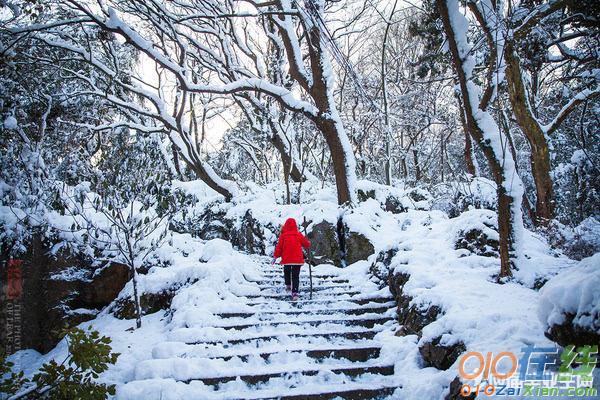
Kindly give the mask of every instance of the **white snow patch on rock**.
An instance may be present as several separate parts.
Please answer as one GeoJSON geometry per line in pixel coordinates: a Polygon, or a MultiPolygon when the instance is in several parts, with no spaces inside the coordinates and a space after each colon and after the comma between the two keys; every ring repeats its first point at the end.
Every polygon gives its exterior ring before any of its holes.
{"type": "Polygon", "coordinates": [[[574,315],[573,323],[587,329],[600,333],[600,252],[583,260],[578,265],[559,274],[546,283],[540,292],[540,301],[538,313],[541,322],[549,326],[562,324],[565,320],[566,313],[574,315]]]}
{"type": "Polygon", "coordinates": [[[4,121],[3,125],[5,129],[12,130],[16,130],[18,126],[18,123],[15,117],[13,116],[8,116],[4,121]]]}

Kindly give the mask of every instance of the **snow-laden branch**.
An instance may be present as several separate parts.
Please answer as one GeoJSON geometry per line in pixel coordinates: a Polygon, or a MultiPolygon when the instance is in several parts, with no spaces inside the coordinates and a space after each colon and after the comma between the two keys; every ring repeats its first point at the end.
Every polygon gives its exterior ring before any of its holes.
{"type": "Polygon", "coordinates": [[[265,79],[256,77],[242,79],[222,85],[204,85],[191,82],[189,78],[189,71],[183,66],[158,50],[151,41],[146,39],[118,16],[116,11],[111,7],[106,10],[107,18],[94,14],[77,1],[69,0],[70,3],[83,12],[96,24],[107,30],[120,34],[136,48],[145,54],[151,59],[174,75],[182,89],[191,92],[221,94],[233,94],[245,91],[254,91],[266,94],[274,98],[288,109],[308,115],[315,116],[318,112],[316,108],[306,101],[296,98],[289,89],[274,84],[265,79]]]}
{"type": "Polygon", "coordinates": [[[595,97],[600,96],[600,88],[592,89],[586,89],[578,93],[565,104],[550,123],[542,126],[542,129],[546,135],[552,134],[571,113],[576,109],[578,105],[595,97]]]}
{"type": "Polygon", "coordinates": [[[525,38],[538,23],[545,18],[556,11],[565,6],[569,2],[566,0],[550,0],[535,7],[521,22],[522,23],[511,32],[516,39],[521,39],[525,38]]]}

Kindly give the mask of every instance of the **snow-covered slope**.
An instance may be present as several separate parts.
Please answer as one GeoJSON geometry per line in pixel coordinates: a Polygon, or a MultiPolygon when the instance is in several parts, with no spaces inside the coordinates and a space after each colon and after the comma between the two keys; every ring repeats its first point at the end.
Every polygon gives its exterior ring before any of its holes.
{"type": "MultiPolygon", "coordinates": [[[[563,289],[553,282],[541,294],[533,287],[564,270],[571,273],[573,282],[585,279],[573,260],[552,252],[543,239],[526,231],[522,258],[511,282],[501,285],[494,283],[500,261],[494,256],[484,255],[456,245],[466,232],[474,229],[482,232],[491,244],[496,238],[494,212],[487,210],[471,210],[451,219],[443,211],[426,209],[426,204],[406,204],[407,211],[396,215],[382,210],[380,200],[369,199],[342,215],[347,226],[371,240],[376,252],[368,259],[341,269],[327,264],[315,268],[315,298],[307,301],[307,267],[302,272],[302,299],[292,304],[283,290],[281,272],[270,264],[270,258],[240,253],[224,240],[214,239],[206,242],[187,234],[173,234],[173,244],[162,246],[154,256],[161,264],[140,277],[140,291],[153,294],[165,289],[176,291],[167,309],[143,317],[143,328],[131,331],[134,321],[116,319],[107,308],[88,324],[113,338],[114,351],[121,353],[118,361],[100,379],[117,385],[117,399],[264,398],[329,393],[370,396],[381,395],[393,399],[444,399],[451,381],[457,376],[457,361],[444,370],[428,366],[419,349],[438,338],[440,344],[450,346],[460,343],[469,351],[490,352],[511,351],[518,354],[525,345],[554,346],[544,335],[546,325],[537,317],[541,299],[544,318],[552,316],[549,292],[563,289]],[[396,319],[395,304],[387,286],[370,274],[370,268],[380,253],[391,249],[395,252],[387,267],[391,273],[409,276],[401,292],[417,310],[438,307],[440,312],[417,334],[404,334],[396,319]]],[[[277,205],[269,191],[256,189],[226,208],[229,218],[242,217],[249,209],[260,224],[278,226],[286,217],[335,220],[341,215],[329,191],[314,191],[303,205],[277,205]]],[[[12,357],[29,374],[45,360],[63,358],[67,348],[64,342],[45,356],[23,351],[12,357]]],[[[129,284],[120,295],[123,300],[132,294],[129,284]]]]}

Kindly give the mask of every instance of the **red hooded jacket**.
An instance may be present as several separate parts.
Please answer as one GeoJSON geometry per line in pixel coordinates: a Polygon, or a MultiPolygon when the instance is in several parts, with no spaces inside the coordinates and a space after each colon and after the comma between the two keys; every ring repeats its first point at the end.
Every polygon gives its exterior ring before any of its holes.
{"type": "Polygon", "coordinates": [[[307,238],[298,231],[296,221],[292,218],[288,218],[283,227],[274,252],[274,258],[281,257],[281,265],[287,265],[291,264],[298,265],[304,264],[304,258],[302,250],[302,247],[306,248],[310,248],[310,243],[307,238]]]}

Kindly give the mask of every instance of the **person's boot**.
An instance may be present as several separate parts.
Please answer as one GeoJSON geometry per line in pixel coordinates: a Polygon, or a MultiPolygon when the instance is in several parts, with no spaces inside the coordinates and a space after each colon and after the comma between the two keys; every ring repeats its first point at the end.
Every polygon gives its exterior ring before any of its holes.
{"type": "Polygon", "coordinates": [[[286,291],[290,292],[291,290],[291,285],[286,285],[286,291]]]}
{"type": "Polygon", "coordinates": [[[292,292],[292,301],[297,301],[299,297],[298,293],[296,292],[292,292]]]}

